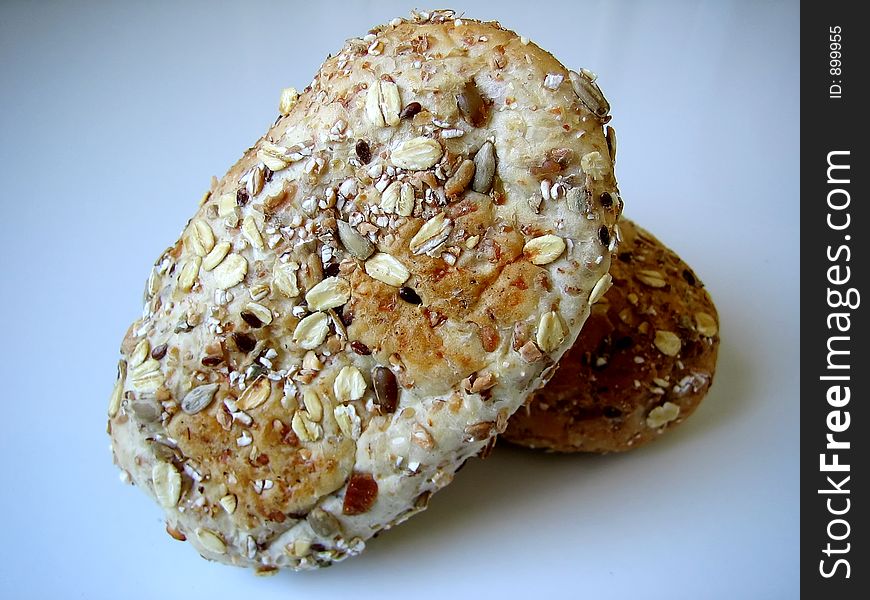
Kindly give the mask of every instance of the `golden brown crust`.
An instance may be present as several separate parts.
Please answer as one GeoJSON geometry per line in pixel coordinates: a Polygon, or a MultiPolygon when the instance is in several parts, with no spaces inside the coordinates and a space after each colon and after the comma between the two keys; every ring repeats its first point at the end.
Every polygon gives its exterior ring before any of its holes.
{"type": "Polygon", "coordinates": [[[560,452],[616,452],[630,450],[653,440],[690,416],[707,392],[713,380],[719,343],[717,311],[709,295],[688,265],[652,235],[625,218],[619,223],[622,239],[610,270],[614,284],[594,308],[574,346],[562,358],[555,376],[512,417],[503,438],[520,445],[560,452]]]}
{"type": "Polygon", "coordinates": [[[606,275],[620,203],[602,203],[603,194],[618,195],[605,130],[606,106],[590,76],[570,72],[545,51],[495,24],[463,19],[442,11],[376,28],[328,59],[303,94],[284,93],[278,121],[210,191],[178,241],[158,259],[149,281],[144,314],[127,333],[109,415],[116,462],[165,508],[169,525],[210,559],[260,568],[314,568],[359,552],[368,538],[420,509],[425,498],[448,483],[458,466],[484,448],[575,338],[588,313],[593,286],[606,275]],[[373,372],[392,380],[380,384],[396,398],[375,397],[373,372]]]}

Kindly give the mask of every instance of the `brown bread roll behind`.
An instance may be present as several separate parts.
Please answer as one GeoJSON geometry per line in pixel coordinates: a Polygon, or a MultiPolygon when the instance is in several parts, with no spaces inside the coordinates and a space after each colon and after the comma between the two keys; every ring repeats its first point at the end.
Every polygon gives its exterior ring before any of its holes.
{"type": "Polygon", "coordinates": [[[620,223],[622,239],[611,267],[612,287],[594,307],[575,345],[562,358],[555,376],[512,417],[503,438],[523,446],[561,452],[616,452],[629,450],[653,440],[691,415],[712,385],[719,343],[717,311],[710,297],[690,267],[651,234],[625,218],[620,223]]]}

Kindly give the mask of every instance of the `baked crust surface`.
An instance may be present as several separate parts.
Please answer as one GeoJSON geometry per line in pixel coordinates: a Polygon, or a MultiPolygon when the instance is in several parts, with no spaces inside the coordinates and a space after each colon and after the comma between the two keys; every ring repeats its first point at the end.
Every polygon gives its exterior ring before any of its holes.
{"type": "Polygon", "coordinates": [[[482,23],[439,11],[395,20],[346,45],[325,63],[302,94],[284,90],[279,119],[209,191],[179,239],[157,259],[147,285],[144,314],[128,330],[108,413],[115,460],[134,483],[164,506],[169,532],[190,542],[204,557],[266,571],[282,567],[305,569],[325,565],[361,551],[367,539],[425,507],[430,495],[451,481],[457,467],[488,445],[574,340],[588,314],[592,289],[607,276],[620,208],[606,131],[606,105],[590,75],[570,73],[553,56],[495,23],[482,23]]]}

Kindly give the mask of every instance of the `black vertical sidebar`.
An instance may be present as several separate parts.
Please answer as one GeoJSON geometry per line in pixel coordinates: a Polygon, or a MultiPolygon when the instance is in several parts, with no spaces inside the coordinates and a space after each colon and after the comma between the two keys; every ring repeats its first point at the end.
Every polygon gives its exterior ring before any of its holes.
{"type": "Polygon", "coordinates": [[[839,1],[804,2],[801,9],[801,327],[801,383],[801,592],[807,598],[849,599],[870,597],[870,564],[868,560],[867,495],[868,475],[865,465],[870,451],[867,403],[870,374],[866,312],[870,307],[870,290],[866,287],[869,259],[865,237],[870,235],[867,188],[870,108],[865,77],[870,26],[858,13],[864,3],[839,1]]]}

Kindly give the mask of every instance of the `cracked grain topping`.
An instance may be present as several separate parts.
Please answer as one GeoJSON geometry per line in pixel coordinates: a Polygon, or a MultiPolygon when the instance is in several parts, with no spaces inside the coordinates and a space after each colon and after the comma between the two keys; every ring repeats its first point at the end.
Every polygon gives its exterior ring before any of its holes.
{"type": "MultiPolygon", "coordinates": [[[[652,440],[689,417],[706,394],[713,380],[719,341],[717,312],[708,293],[687,264],[650,234],[624,218],[618,223],[622,241],[609,273],[597,283],[592,293],[593,310],[574,346],[561,359],[554,377],[511,417],[505,438],[521,445],[563,452],[608,452],[629,450],[652,440]]],[[[530,362],[538,358],[533,349],[520,348],[530,362]]]]}
{"type": "Polygon", "coordinates": [[[281,91],[278,120],[204,197],[180,239],[157,259],[148,282],[143,316],[128,331],[108,412],[116,463],[165,508],[169,528],[207,557],[272,573],[275,568],[312,569],[360,552],[368,538],[419,510],[466,459],[490,448],[495,435],[576,337],[609,266],[612,248],[599,233],[613,231],[622,205],[592,200],[619,197],[604,129],[608,108],[593,80],[577,79],[549,54],[496,24],[456,18],[452,11],[436,11],[396,20],[348,43],[323,65],[307,88],[281,91]]]}

